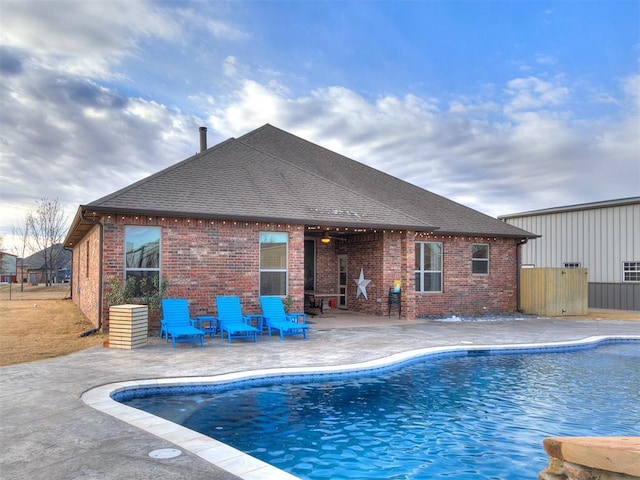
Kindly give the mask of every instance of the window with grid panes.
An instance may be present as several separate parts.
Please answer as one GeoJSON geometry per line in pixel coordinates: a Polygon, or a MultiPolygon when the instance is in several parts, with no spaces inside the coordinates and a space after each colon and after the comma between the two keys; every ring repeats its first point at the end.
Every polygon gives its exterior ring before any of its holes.
{"type": "Polygon", "coordinates": [[[415,242],[415,283],[416,292],[442,292],[442,243],[438,242],[415,242]]]}

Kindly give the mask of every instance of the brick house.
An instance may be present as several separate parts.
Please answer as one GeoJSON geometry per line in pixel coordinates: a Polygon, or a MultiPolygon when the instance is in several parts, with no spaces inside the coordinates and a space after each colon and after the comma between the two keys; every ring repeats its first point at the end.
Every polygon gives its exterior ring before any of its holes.
{"type": "Polygon", "coordinates": [[[215,313],[215,295],[239,295],[246,313],[259,312],[259,295],[291,296],[295,310],[304,308],[305,294],[333,294],[336,307],[373,315],[387,315],[387,298],[394,281],[401,281],[402,318],[412,319],[426,315],[516,311],[517,305],[518,247],[534,235],[338,154],[267,124],[238,138],[232,138],[207,149],[205,128],[201,128],[201,152],[101,199],[79,207],[63,245],[73,250],[72,299],[97,327],[108,327],[104,293],[109,278],[164,278],[168,284],[167,296],[188,298],[192,315],[215,313]],[[366,297],[357,291],[360,271],[368,282],[366,297]]]}

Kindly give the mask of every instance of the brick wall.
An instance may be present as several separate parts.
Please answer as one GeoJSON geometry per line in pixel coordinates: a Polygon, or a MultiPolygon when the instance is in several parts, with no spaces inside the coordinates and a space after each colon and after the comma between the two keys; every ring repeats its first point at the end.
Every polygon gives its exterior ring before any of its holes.
{"type": "MultiPolygon", "coordinates": [[[[265,231],[289,231],[288,283],[289,293],[294,299],[293,309],[303,309],[304,268],[303,227],[296,225],[158,217],[108,216],[104,218],[104,286],[112,276],[123,282],[124,276],[124,227],[130,225],[161,226],[161,274],[168,283],[166,297],[184,297],[189,299],[190,311],[192,316],[210,313],[215,314],[215,297],[222,295],[236,295],[240,297],[245,313],[259,312],[259,233],[265,231]]],[[[109,317],[106,305],[103,309],[103,319],[109,317]]]]}
{"type": "MultiPolygon", "coordinates": [[[[347,309],[373,315],[383,315],[382,305],[386,298],[383,274],[384,252],[383,233],[371,233],[350,237],[348,241],[338,245],[337,253],[348,255],[347,274],[347,309]],[[368,299],[361,295],[357,298],[357,285],[355,281],[359,276],[362,269],[364,278],[371,281],[366,288],[368,299]]],[[[338,277],[336,272],[334,278],[338,277]]]]}
{"type": "Polygon", "coordinates": [[[89,320],[98,328],[99,318],[98,314],[99,306],[99,263],[100,245],[100,227],[96,226],[73,248],[72,260],[73,264],[72,273],[72,300],[89,320]]]}
{"type": "Polygon", "coordinates": [[[342,242],[333,240],[329,243],[325,244],[319,241],[316,242],[316,291],[333,293],[337,292],[338,284],[338,267],[336,250],[342,242]]]}
{"type": "MultiPolygon", "coordinates": [[[[332,291],[337,287],[337,254],[348,255],[347,304],[349,309],[372,315],[386,315],[388,292],[394,280],[401,280],[403,318],[414,318],[419,315],[465,314],[515,311],[517,307],[516,288],[516,240],[509,239],[436,235],[419,236],[407,231],[367,233],[350,237],[346,242],[333,241],[327,245],[318,242],[316,249],[317,290],[332,291]],[[443,293],[414,293],[415,240],[443,242],[443,293]],[[472,243],[488,243],[490,247],[490,275],[471,275],[471,247],[472,243]],[[367,287],[368,300],[357,296],[357,279],[362,268],[365,279],[372,280],[367,287]]],[[[294,301],[293,310],[302,310],[304,298],[304,227],[300,225],[177,218],[109,215],[102,218],[104,243],[103,266],[103,288],[111,277],[124,280],[124,227],[128,225],[161,226],[161,273],[168,283],[167,297],[188,297],[192,316],[215,312],[215,295],[239,295],[245,313],[259,312],[259,235],[261,231],[289,231],[288,290],[294,301]]],[[[98,299],[99,231],[97,227],[74,248],[74,300],[85,314],[97,324],[98,299]]],[[[102,310],[104,322],[108,327],[108,309],[105,302],[102,310]]]]}
{"type": "MultiPolygon", "coordinates": [[[[463,237],[444,235],[416,236],[413,232],[382,232],[354,237],[339,248],[338,253],[348,254],[348,303],[349,309],[375,315],[388,315],[388,292],[395,279],[402,281],[402,317],[411,319],[421,315],[475,314],[502,312],[512,312],[517,309],[516,268],[516,241],[512,239],[477,237],[463,237]],[[435,241],[443,243],[443,291],[439,293],[415,293],[415,241],[435,241]],[[490,258],[489,275],[472,275],[471,270],[471,250],[474,243],[489,243],[490,258]],[[364,277],[372,281],[367,288],[369,300],[362,298],[356,299],[357,285],[353,280],[359,276],[360,268],[364,268],[364,277]]],[[[392,314],[397,314],[394,307],[392,314]]]]}
{"type": "Polygon", "coordinates": [[[510,239],[479,237],[463,237],[440,235],[433,235],[415,238],[421,241],[435,241],[443,243],[443,291],[439,293],[416,293],[416,313],[424,315],[459,314],[476,314],[500,312],[514,312],[517,308],[517,283],[516,240],[510,239]],[[473,243],[482,243],[489,244],[489,275],[472,275],[471,251],[473,243]]]}

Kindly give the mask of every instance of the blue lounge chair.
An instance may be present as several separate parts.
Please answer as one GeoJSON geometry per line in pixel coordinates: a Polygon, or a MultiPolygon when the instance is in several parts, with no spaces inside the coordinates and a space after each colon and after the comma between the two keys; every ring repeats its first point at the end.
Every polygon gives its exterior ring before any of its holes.
{"type": "Polygon", "coordinates": [[[278,330],[282,341],[285,335],[294,335],[301,334],[305,340],[309,326],[306,322],[306,313],[285,313],[282,301],[279,297],[261,296],[260,300],[263,316],[270,336],[272,329],[278,330]]]}
{"type": "Polygon", "coordinates": [[[252,338],[256,343],[259,330],[251,325],[251,317],[243,315],[239,297],[235,296],[216,296],[217,314],[221,336],[223,340],[226,332],[229,344],[233,338],[252,338]]]}
{"type": "Polygon", "coordinates": [[[166,343],[170,338],[174,349],[177,342],[200,342],[200,346],[204,346],[204,338],[205,332],[194,327],[194,322],[189,315],[188,304],[186,299],[162,299],[162,307],[163,317],[161,320],[161,327],[160,336],[165,338],[166,343]]]}

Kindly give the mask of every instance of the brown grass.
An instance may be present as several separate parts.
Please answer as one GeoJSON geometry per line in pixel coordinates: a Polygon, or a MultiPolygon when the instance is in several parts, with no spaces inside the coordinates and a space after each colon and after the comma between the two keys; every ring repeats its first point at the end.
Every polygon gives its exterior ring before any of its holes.
{"type": "MultiPolygon", "coordinates": [[[[0,285],[0,366],[32,361],[64,355],[93,346],[102,344],[108,336],[101,333],[83,337],[78,336],[83,332],[90,330],[93,326],[69,298],[70,288],[68,284],[47,287],[26,285],[23,292],[17,285],[0,285]]],[[[611,310],[590,310],[587,317],[561,317],[568,320],[589,318],[590,319],[633,320],[640,321],[640,312],[627,312],[611,310]]]]}
{"type": "Polygon", "coordinates": [[[24,286],[24,291],[20,292],[20,286],[11,285],[11,293],[8,285],[0,285],[0,366],[32,361],[64,355],[96,345],[101,345],[106,338],[102,333],[85,337],[78,336],[83,332],[90,330],[94,327],[69,298],[69,284],[48,287],[42,286],[24,286]]]}

